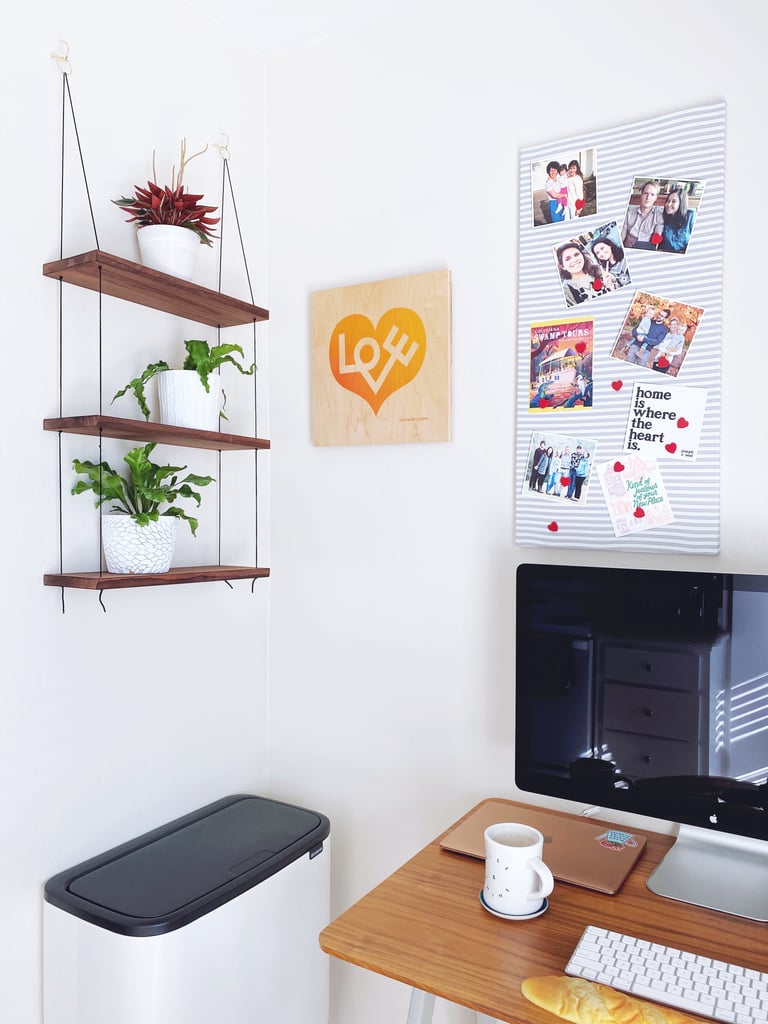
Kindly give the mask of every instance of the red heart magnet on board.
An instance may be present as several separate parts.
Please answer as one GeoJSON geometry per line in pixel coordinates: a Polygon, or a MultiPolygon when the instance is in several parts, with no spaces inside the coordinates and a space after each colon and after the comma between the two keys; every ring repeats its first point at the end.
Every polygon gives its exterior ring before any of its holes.
{"type": "Polygon", "coordinates": [[[585,341],[580,341],[575,344],[574,348],[578,354],[583,354],[586,350],[587,345],[585,341]]]}
{"type": "Polygon", "coordinates": [[[559,527],[557,521],[552,521],[547,525],[547,529],[551,532],[558,532],[559,527]]]}
{"type": "Polygon", "coordinates": [[[665,445],[665,449],[670,453],[674,453],[675,452],[677,447],[676,443],[672,442],[665,445]]]}
{"type": "Polygon", "coordinates": [[[561,476],[560,481],[561,486],[565,487],[569,485],[570,483],[570,477],[562,477],[561,476]]]}
{"type": "Polygon", "coordinates": [[[623,386],[623,380],[615,380],[617,381],[612,381],[611,386],[613,390],[617,392],[621,390],[623,386]]]}
{"type": "Polygon", "coordinates": [[[640,507],[636,507],[633,514],[635,518],[640,519],[644,518],[645,514],[644,510],[640,507]]]}
{"type": "Polygon", "coordinates": [[[663,355],[658,358],[656,362],[656,366],[661,369],[667,369],[670,365],[670,361],[663,355]]]}
{"type": "Polygon", "coordinates": [[[677,419],[677,426],[682,429],[683,429],[689,426],[689,422],[682,416],[677,419]]]}
{"type": "Polygon", "coordinates": [[[626,467],[619,461],[615,461],[613,468],[614,472],[621,473],[626,467]]]}

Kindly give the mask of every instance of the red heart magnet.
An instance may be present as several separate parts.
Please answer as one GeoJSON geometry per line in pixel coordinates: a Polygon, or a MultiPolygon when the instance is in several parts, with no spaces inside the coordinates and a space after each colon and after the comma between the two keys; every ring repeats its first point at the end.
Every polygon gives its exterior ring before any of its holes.
{"type": "Polygon", "coordinates": [[[621,473],[626,467],[619,461],[615,461],[613,468],[614,472],[621,473]]]}
{"type": "Polygon", "coordinates": [[[556,533],[559,529],[557,521],[552,521],[547,525],[547,529],[551,532],[556,533]]]}
{"type": "Polygon", "coordinates": [[[623,380],[616,380],[611,382],[611,386],[613,390],[617,392],[621,390],[623,386],[623,380]]]}
{"type": "Polygon", "coordinates": [[[670,363],[668,359],[662,355],[657,359],[656,363],[656,367],[660,369],[665,369],[669,367],[670,363]]]}
{"type": "Polygon", "coordinates": [[[677,419],[677,426],[682,429],[683,429],[689,426],[689,422],[682,416],[677,419]]]}
{"type": "Polygon", "coordinates": [[[566,487],[570,484],[570,477],[562,477],[561,476],[560,481],[561,486],[566,487]]]}
{"type": "Polygon", "coordinates": [[[597,278],[592,280],[592,288],[597,292],[602,290],[604,286],[602,279],[597,278]]]}
{"type": "Polygon", "coordinates": [[[545,398],[543,398],[539,400],[539,408],[548,408],[550,405],[550,400],[545,398]]]}
{"type": "Polygon", "coordinates": [[[665,449],[670,453],[674,453],[675,452],[677,447],[676,443],[672,442],[665,445],[665,449]]]}
{"type": "Polygon", "coordinates": [[[574,347],[576,352],[581,355],[585,352],[587,347],[586,342],[582,341],[578,341],[574,347]]]}
{"type": "Polygon", "coordinates": [[[644,510],[640,507],[636,507],[633,514],[635,518],[640,519],[644,518],[645,514],[644,510]]]}

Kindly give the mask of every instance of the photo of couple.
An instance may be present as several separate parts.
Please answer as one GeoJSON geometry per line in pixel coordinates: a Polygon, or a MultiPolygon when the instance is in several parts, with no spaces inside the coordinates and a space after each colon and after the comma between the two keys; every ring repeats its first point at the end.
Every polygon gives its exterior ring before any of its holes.
{"type": "Polygon", "coordinates": [[[596,172],[595,149],[588,149],[565,155],[565,160],[555,159],[536,161],[531,165],[531,175],[533,202],[533,225],[537,226],[568,221],[597,213],[596,190],[596,172]]]}
{"type": "Polygon", "coordinates": [[[563,291],[566,306],[573,306],[615,291],[631,283],[631,277],[616,221],[612,221],[591,232],[586,232],[577,237],[552,247],[563,291]]]}
{"type": "Polygon", "coordinates": [[[703,194],[705,181],[685,181],[674,179],[652,179],[635,177],[620,238],[625,247],[681,254],[686,252],[691,239],[697,213],[703,194]]]}
{"type": "Polygon", "coordinates": [[[673,377],[678,375],[689,350],[704,313],[703,309],[648,293],[637,291],[611,354],[615,358],[673,377]]]}

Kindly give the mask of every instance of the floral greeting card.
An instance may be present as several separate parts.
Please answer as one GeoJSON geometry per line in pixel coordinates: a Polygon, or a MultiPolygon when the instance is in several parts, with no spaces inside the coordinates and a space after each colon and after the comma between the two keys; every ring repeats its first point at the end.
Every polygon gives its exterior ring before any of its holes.
{"type": "Polygon", "coordinates": [[[644,531],[673,522],[673,516],[656,459],[651,456],[630,454],[618,459],[597,465],[598,475],[610,516],[615,535],[621,537],[644,531]]]}

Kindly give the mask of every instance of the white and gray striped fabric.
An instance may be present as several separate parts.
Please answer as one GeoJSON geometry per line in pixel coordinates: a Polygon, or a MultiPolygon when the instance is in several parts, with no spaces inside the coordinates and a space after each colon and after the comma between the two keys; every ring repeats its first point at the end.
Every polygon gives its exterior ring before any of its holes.
{"type": "Polygon", "coordinates": [[[526,149],[521,152],[518,311],[518,358],[515,534],[518,545],[700,554],[718,554],[720,539],[720,478],[721,350],[723,331],[724,191],[726,103],[718,103],[526,149]],[[673,515],[672,523],[616,537],[594,465],[622,457],[634,383],[702,388],[707,397],[696,460],[659,459],[659,468],[673,515]],[[685,255],[627,249],[632,285],[568,309],[553,256],[553,245],[615,220],[621,229],[633,182],[638,177],[706,182],[689,246],[685,255]],[[593,407],[534,411],[529,408],[531,324],[566,319],[573,313],[573,319],[594,318],[593,407]],[[704,309],[704,314],[677,379],[669,378],[610,356],[636,290],[704,309]],[[532,166],[590,149],[594,151],[597,191],[597,214],[575,220],[533,225],[534,191],[542,187],[538,176],[532,181],[532,166]],[[544,432],[596,441],[596,452],[584,501],[578,503],[530,492],[527,480],[531,443],[544,432]],[[618,376],[624,383],[619,393],[611,386],[618,376]]]}

